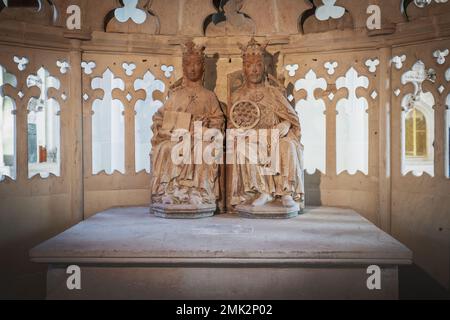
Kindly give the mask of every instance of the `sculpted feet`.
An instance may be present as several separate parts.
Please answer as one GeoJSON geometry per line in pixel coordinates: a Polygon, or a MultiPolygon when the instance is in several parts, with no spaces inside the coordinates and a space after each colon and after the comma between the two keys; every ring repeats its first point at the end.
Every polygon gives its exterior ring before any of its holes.
{"type": "Polygon", "coordinates": [[[288,195],[289,196],[283,196],[282,199],[282,203],[284,207],[293,207],[297,205],[297,203],[293,200],[292,196],[288,195]]]}
{"type": "Polygon", "coordinates": [[[268,194],[263,193],[261,196],[252,203],[252,206],[256,207],[261,206],[263,206],[269,202],[273,200],[272,196],[271,196],[268,194]]]}

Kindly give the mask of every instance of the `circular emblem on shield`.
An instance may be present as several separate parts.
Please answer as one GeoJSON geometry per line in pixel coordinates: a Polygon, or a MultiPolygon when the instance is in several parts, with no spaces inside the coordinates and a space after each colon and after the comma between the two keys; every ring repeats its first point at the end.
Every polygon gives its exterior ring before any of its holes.
{"type": "Polygon", "coordinates": [[[230,117],[231,121],[235,128],[240,129],[251,129],[255,128],[258,124],[261,116],[261,112],[258,106],[255,102],[247,100],[242,100],[235,103],[232,107],[230,113],[230,117]]]}

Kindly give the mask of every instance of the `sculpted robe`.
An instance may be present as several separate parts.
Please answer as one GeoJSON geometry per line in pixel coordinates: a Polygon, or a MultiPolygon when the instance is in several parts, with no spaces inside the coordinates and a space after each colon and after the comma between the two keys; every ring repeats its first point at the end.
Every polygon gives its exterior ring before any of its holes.
{"type": "MultiPolygon", "coordinates": [[[[275,175],[263,175],[261,164],[251,164],[247,160],[245,164],[233,164],[232,196],[231,203],[233,205],[241,204],[253,199],[262,193],[266,193],[275,197],[291,195],[295,201],[301,202],[304,192],[303,149],[301,142],[301,130],[298,116],[295,111],[289,103],[280,89],[269,85],[266,86],[254,92],[243,87],[236,91],[232,97],[232,104],[236,103],[237,101],[248,100],[255,102],[261,110],[261,120],[254,129],[258,132],[258,129],[274,129],[279,124],[283,122],[287,122],[291,125],[287,136],[280,138],[278,148],[280,156],[278,169],[275,175]]],[[[267,138],[270,139],[270,133],[267,138]]]]}
{"type": "MultiPolygon", "coordinates": [[[[190,195],[199,196],[204,204],[215,204],[219,196],[218,173],[218,164],[209,165],[204,162],[200,164],[194,164],[194,134],[193,127],[195,121],[202,121],[205,128],[215,128],[223,132],[224,116],[215,94],[199,85],[192,88],[182,85],[172,91],[170,96],[164,106],[160,108],[154,116],[152,129],[154,134],[152,141],[152,181],[151,185],[152,197],[152,203],[161,203],[164,196],[171,196],[175,204],[188,203],[190,195]],[[184,164],[178,165],[174,164],[171,158],[172,147],[178,143],[171,141],[171,137],[161,134],[165,111],[185,112],[192,115],[190,132],[192,149],[191,153],[192,164],[184,164]]],[[[202,148],[206,147],[205,141],[202,148]]]]}

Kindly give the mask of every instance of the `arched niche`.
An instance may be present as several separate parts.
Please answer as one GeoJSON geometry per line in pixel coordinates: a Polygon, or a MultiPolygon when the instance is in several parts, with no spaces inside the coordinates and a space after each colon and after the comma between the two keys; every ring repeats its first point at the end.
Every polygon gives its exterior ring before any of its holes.
{"type": "Polygon", "coordinates": [[[256,32],[256,25],[249,15],[241,11],[245,0],[213,0],[213,4],[217,9],[217,13],[209,16],[205,19],[203,27],[204,29],[204,34],[207,36],[242,35],[254,35],[256,32]]]}
{"type": "Polygon", "coordinates": [[[435,98],[431,92],[425,92],[423,88],[426,81],[434,82],[436,77],[436,71],[433,69],[427,69],[424,62],[418,59],[411,69],[404,72],[401,78],[401,83],[404,85],[413,84],[414,91],[405,95],[402,99],[401,104],[402,113],[401,118],[401,145],[402,143],[401,171],[402,175],[406,175],[411,172],[414,176],[420,176],[426,173],[432,177],[435,175],[434,160],[435,118],[434,112],[435,98]]]}
{"type": "Polygon", "coordinates": [[[17,80],[16,76],[10,73],[0,64],[0,182],[4,180],[7,177],[15,181],[16,177],[16,115],[16,104],[13,98],[5,94],[3,88],[4,86],[9,85],[13,87],[17,87],[17,80]]]}
{"type": "Polygon", "coordinates": [[[59,90],[61,85],[60,80],[52,76],[48,70],[42,67],[34,74],[30,74],[27,78],[27,88],[37,87],[40,93],[39,96],[29,98],[27,106],[27,116],[28,158],[28,178],[32,179],[35,175],[45,179],[52,175],[59,177],[61,174],[61,135],[60,106],[58,100],[49,96],[49,89],[59,90]]]}
{"type": "Polygon", "coordinates": [[[17,20],[27,22],[35,24],[48,25],[53,25],[57,19],[59,14],[54,0],[41,0],[27,1],[26,3],[20,2],[20,5],[18,5],[12,1],[0,0],[0,20],[6,20],[10,19],[13,20],[17,20]]]}
{"type": "Polygon", "coordinates": [[[421,176],[424,172],[434,177],[434,146],[435,118],[433,109],[435,102],[433,95],[429,92],[421,92],[415,96],[411,94],[406,95],[402,101],[402,106],[403,110],[402,115],[402,174],[405,175],[411,172],[416,176],[421,176]]]}
{"type": "Polygon", "coordinates": [[[114,74],[108,67],[101,76],[93,78],[91,82],[91,86],[92,90],[99,90],[103,91],[103,96],[92,103],[92,166],[92,175],[100,174],[103,170],[107,175],[112,175],[117,171],[125,175],[125,123],[124,114],[125,106],[123,101],[113,98],[113,90],[119,90],[124,91],[125,87],[125,82],[114,74]]]}
{"type": "Polygon", "coordinates": [[[312,176],[317,170],[326,175],[326,117],[325,113],[326,109],[326,102],[322,99],[316,99],[315,93],[318,89],[323,91],[327,89],[327,81],[323,78],[318,77],[312,68],[306,74],[304,78],[297,80],[295,84],[295,90],[299,91],[303,90],[306,91],[306,99],[302,99],[297,102],[295,109],[299,116],[300,123],[302,130],[302,142],[308,152],[304,153],[304,163],[306,172],[312,176]]]}
{"type": "Polygon", "coordinates": [[[447,11],[450,7],[450,2],[443,2],[446,0],[438,1],[434,0],[430,1],[424,0],[417,1],[418,5],[415,4],[414,0],[401,0],[401,11],[405,18],[409,21],[417,20],[417,19],[434,15],[438,15],[443,13],[447,11]],[[445,5],[447,10],[443,10],[445,5]]]}

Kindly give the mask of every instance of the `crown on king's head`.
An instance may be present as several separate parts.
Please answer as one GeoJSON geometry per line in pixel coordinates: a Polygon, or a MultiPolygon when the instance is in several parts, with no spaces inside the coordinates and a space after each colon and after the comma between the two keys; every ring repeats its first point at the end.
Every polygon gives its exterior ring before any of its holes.
{"type": "Polygon", "coordinates": [[[240,43],[238,43],[238,45],[242,52],[242,57],[245,59],[250,56],[260,56],[264,57],[266,53],[266,48],[268,44],[268,42],[267,41],[261,44],[256,41],[254,37],[252,37],[250,41],[249,41],[247,45],[244,45],[240,43]]]}
{"type": "Polygon", "coordinates": [[[197,46],[193,41],[188,41],[188,42],[183,45],[182,44],[183,52],[183,59],[185,59],[192,56],[198,56],[202,58],[203,60],[205,57],[205,52],[204,54],[205,48],[206,47],[201,45],[197,46]]]}

